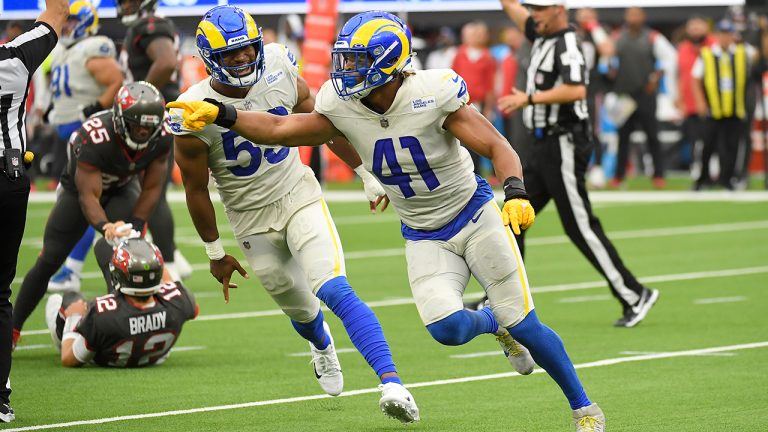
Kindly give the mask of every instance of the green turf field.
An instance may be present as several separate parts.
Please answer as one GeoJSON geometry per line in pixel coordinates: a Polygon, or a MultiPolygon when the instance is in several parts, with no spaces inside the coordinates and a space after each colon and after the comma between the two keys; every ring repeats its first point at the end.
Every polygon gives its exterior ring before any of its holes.
{"type": "MultiPolygon", "coordinates": [[[[175,203],[178,245],[198,270],[185,284],[197,294],[201,317],[186,326],[170,359],[162,366],[141,370],[63,369],[44,326],[43,302],[25,326],[26,333],[14,356],[12,401],[18,417],[11,430],[60,429],[79,431],[398,431],[572,431],[569,407],[556,385],[543,372],[526,377],[515,376],[492,337],[481,337],[461,347],[444,347],[433,341],[421,323],[410,298],[398,222],[393,213],[369,216],[365,204],[330,203],[344,245],[349,279],[361,298],[370,303],[381,321],[403,379],[410,384],[421,411],[421,423],[403,426],[378,412],[377,379],[357,353],[336,318],[326,313],[334,334],[349,393],[335,399],[321,395],[306,354],[307,346],[254,280],[242,284],[225,306],[216,283],[207,272],[207,260],[183,203],[175,203]]],[[[659,302],[640,326],[631,330],[611,327],[621,310],[596,272],[564,236],[553,207],[539,214],[528,238],[527,268],[540,318],[561,335],[591,399],[600,403],[607,416],[608,431],[768,431],[768,202],[701,202],[687,203],[600,204],[596,211],[626,262],[639,277],[661,291],[659,302]]],[[[14,290],[39,251],[43,227],[51,204],[31,204],[14,290]]],[[[87,264],[84,290],[89,297],[105,292],[92,257],[87,264]]],[[[223,238],[233,239],[221,210],[217,205],[223,238]]],[[[467,293],[476,296],[480,288],[473,282],[467,293]]],[[[231,240],[227,251],[241,257],[231,240]]]]}

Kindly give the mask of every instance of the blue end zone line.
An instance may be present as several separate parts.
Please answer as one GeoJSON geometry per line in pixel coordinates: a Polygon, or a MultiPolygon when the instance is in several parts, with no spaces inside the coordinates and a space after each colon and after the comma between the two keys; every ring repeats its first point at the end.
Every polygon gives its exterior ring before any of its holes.
{"type": "MultiPolygon", "coordinates": [[[[3,430],[17,432],[36,430],[54,429],[77,426],[111,423],[121,421],[138,420],[219,411],[294,403],[329,398],[333,397],[325,394],[276,399],[235,404],[213,406],[140,414],[128,415],[41,425],[7,429],[3,430]]],[[[752,343],[668,352],[664,352],[624,357],[612,358],[577,364],[575,369],[584,369],[608,366],[626,363],[682,357],[693,357],[709,354],[768,347],[768,341],[752,343]]],[[[415,383],[406,385],[409,389],[483,381],[521,376],[515,372],[501,373],[415,383]]],[[[379,392],[379,388],[369,388],[344,392],[337,397],[348,397],[379,392]]],[[[542,369],[536,368],[533,374],[544,373],[542,369]]]]}
{"type": "MultiPolygon", "coordinates": [[[[701,279],[730,277],[768,273],[768,266],[753,267],[729,269],[650,276],[637,278],[642,283],[652,284],[679,281],[701,279]]],[[[605,280],[551,285],[531,288],[534,294],[571,291],[607,287],[605,280]]],[[[235,313],[202,315],[190,322],[209,321],[276,316],[283,316],[282,310],[273,310],[255,311],[235,313]]],[[[384,300],[365,302],[372,308],[376,308],[414,304],[413,298],[396,298],[384,300]]],[[[49,330],[31,330],[22,332],[22,336],[49,334],[49,330]]]]}

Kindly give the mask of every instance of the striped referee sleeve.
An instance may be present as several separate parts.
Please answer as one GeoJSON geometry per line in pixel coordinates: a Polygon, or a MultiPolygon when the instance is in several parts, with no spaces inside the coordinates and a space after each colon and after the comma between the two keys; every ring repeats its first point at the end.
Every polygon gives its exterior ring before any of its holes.
{"type": "Polygon", "coordinates": [[[579,47],[575,32],[566,32],[563,36],[565,46],[563,52],[559,53],[560,57],[560,62],[563,67],[561,74],[563,82],[567,84],[586,84],[586,66],[584,57],[579,47]]]}
{"type": "Polygon", "coordinates": [[[17,58],[22,61],[30,75],[34,73],[57,44],[58,38],[54,30],[46,22],[36,22],[34,27],[30,30],[22,34],[12,41],[4,45],[0,46],[0,61],[10,58],[17,58]]]}

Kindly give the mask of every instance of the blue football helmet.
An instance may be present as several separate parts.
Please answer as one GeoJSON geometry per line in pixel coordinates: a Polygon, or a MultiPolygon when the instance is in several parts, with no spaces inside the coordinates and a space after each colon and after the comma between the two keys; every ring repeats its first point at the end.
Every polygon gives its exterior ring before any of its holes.
{"type": "Polygon", "coordinates": [[[400,18],[388,12],[370,11],[356,15],[347,21],[341,30],[332,50],[333,68],[331,74],[332,82],[337,93],[342,99],[357,98],[364,98],[375,88],[390,82],[410,63],[412,55],[411,40],[411,32],[400,18]]]}
{"type": "Polygon", "coordinates": [[[263,46],[263,39],[261,31],[248,13],[237,7],[227,5],[214,7],[205,14],[197,29],[196,36],[196,46],[209,74],[216,80],[227,85],[237,87],[248,87],[256,84],[260,79],[265,68],[263,46]],[[227,52],[240,49],[250,45],[254,46],[256,54],[255,62],[233,67],[224,66],[223,54],[227,52]],[[241,77],[240,72],[250,69],[254,70],[241,77]]]}
{"type": "Polygon", "coordinates": [[[83,0],[77,0],[70,4],[68,19],[64,29],[72,29],[67,35],[62,33],[60,40],[66,46],[70,46],[88,36],[96,34],[98,30],[98,26],[99,18],[95,7],[90,2],[83,0]]]}

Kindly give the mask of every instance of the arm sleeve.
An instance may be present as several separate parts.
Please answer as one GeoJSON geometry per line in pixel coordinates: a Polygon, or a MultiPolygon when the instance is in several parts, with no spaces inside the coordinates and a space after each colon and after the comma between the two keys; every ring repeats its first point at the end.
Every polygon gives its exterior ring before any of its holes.
{"type": "Polygon", "coordinates": [[[95,353],[99,344],[99,337],[96,316],[98,314],[94,301],[90,301],[88,307],[88,311],[78,324],[75,331],[82,336],[74,340],[73,352],[78,360],[86,364],[95,353]],[[82,345],[78,348],[78,344],[82,345]],[[90,355],[90,358],[86,358],[90,355]]]}
{"type": "Polygon", "coordinates": [[[525,27],[525,32],[524,32],[527,39],[531,42],[532,42],[539,36],[535,29],[535,24],[533,19],[530,15],[526,20],[525,27]]]}
{"type": "Polygon", "coordinates": [[[564,84],[579,85],[577,84],[586,85],[586,66],[584,57],[579,47],[577,38],[574,32],[567,32],[557,46],[556,60],[559,70],[559,74],[564,84]]]}
{"type": "MultiPolygon", "coordinates": [[[[191,320],[196,318],[199,310],[193,294],[187,288],[183,286],[181,282],[174,282],[182,294],[179,298],[178,296],[178,303],[182,309],[183,315],[186,319],[191,320]]],[[[174,300],[177,300],[175,297],[174,300]]]]}
{"type": "Polygon", "coordinates": [[[83,43],[88,44],[84,48],[84,54],[86,59],[102,57],[109,57],[116,58],[116,48],[114,42],[109,38],[102,36],[95,37],[89,38],[83,43]]]}
{"type": "Polygon", "coordinates": [[[73,350],[73,354],[77,360],[81,363],[85,364],[90,362],[95,356],[95,351],[91,351],[88,347],[88,344],[86,340],[81,334],[77,334],[73,342],[72,348],[73,350]]]}
{"type": "Polygon", "coordinates": [[[30,30],[22,34],[13,41],[0,47],[0,60],[10,57],[18,57],[24,64],[29,74],[34,73],[56,45],[58,38],[55,32],[47,23],[41,22],[36,22],[34,27],[30,30]]]}

